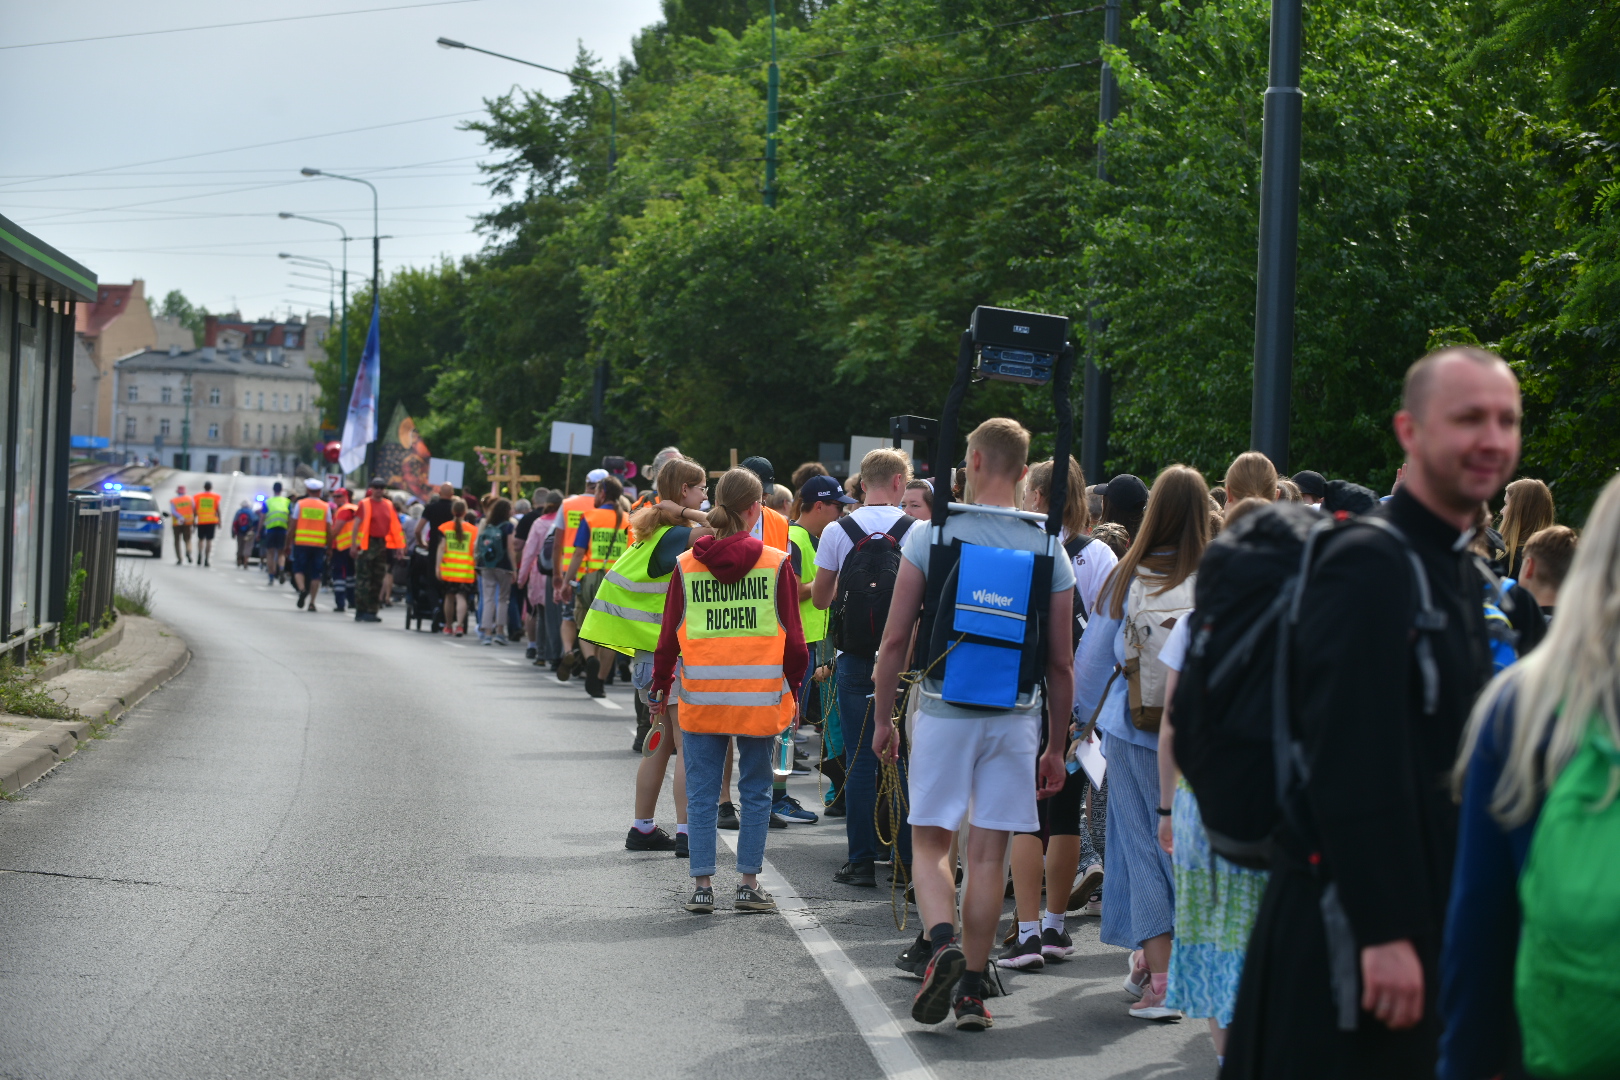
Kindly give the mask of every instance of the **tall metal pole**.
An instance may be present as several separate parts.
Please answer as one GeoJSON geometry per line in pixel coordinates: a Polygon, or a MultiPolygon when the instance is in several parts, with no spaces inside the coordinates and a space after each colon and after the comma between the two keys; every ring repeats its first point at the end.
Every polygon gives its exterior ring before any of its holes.
{"type": "Polygon", "coordinates": [[[338,398],[339,408],[346,399],[344,391],[347,380],[347,365],[349,345],[347,331],[347,246],[351,239],[344,228],[340,223],[281,211],[278,216],[284,219],[306,220],[331,226],[338,229],[342,237],[341,299],[342,311],[342,319],[340,345],[340,378],[338,390],[338,398]]]}
{"type": "Polygon", "coordinates": [[[767,132],[765,162],[764,204],[773,209],[776,204],[776,169],[779,75],[776,46],[776,13],[774,0],[770,0],[770,26],[771,58],[768,70],[767,93],[767,132]]]}
{"type": "Polygon", "coordinates": [[[182,459],[185,471],[190,471],[191,465],[189,458],[190,424],[189,418],[192,395],[191,375],[187,375],[183,391],[184,411],[182,425],[182,459]]]}
{"type": "Polygon", "coordinates": [[[1300,0],[1272,0],[1268,89],[1265,94],[1257,277],[1251,447],[1267,455],[1282,473],[1288,467],[1297,262],[1299,183],[1303,94],[1299,88],[1301,60],[1302,13],[1300,0]]]}
{"type": "MultiPolygon", "coordinates": [[[[1106,482],[1101,473],[1106,459],[1111,416],[1111,374],[1097,363],[1097,349],[1093,347],[1087,350],[1082,379],[1083,402],[1081,448],[1082,470],[1090,483],[1106,482]]],[[[1118,114],[1118,84],[1110,65],[1106,61],[1101,65],[1099,118],[1103,127],[1110,127],[1118,114]]],[[[1105,0],[1104,44],[1118,46],[1121,16],[1119,0],[1105,0]]],[[[1095,155],[1098,180],[1108,181],[1105,140],[1099,138],[1095,155]]],[[[1094,341],[1106,327],[1106,321],[1092,316],[1088,322],[1094,341]]]]}

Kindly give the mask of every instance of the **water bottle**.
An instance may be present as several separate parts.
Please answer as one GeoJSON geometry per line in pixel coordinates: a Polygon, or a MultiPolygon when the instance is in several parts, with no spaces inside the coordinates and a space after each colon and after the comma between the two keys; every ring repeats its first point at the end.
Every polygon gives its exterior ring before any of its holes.
{"type": "Polygon", "coordinates": [[[773,745],[772,762],[772,772],[775,777],[788,777],[793,773],[795,744],[793,727],[789,727],[775,737],[773,745]]]}

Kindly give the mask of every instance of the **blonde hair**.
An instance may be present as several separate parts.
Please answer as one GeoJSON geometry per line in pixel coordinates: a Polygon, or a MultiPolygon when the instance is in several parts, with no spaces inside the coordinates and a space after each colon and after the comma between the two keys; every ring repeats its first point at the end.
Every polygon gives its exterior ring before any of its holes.
{"type": "Polygon", "coordinates": [[[1259,498],[1269,502],[1277,500],[1278,476],[1275,466],[1267,456],[1257,451],[1248,451],[1236,457],[1228,468],[1224,484],[1228,503],[1234,503],[1246,498],[1259,498]]]}
{"type": "Polygon", "coordinates": [[[1560,588],[1567,577],[1578,543],[1578,537],[1574,530],[1566,526],[1554,525],[1537,532],[1526,541],[1523,548],[1525,558],[1536,560],[1536,580],[1560,588]]]}
{"type": "Polygon", "coordinates": [[[779,512],[783,512],[789,509],[794,499],[793,492],[784,485],[776,484],[764,501],[767,506],[779,512]]]}
{"type": "MultiPolygon", "coordinates": [[[[661,500],[678,501],[683,488],[689,485],[706,485],[707,475],[700,464],[682,455],[664,461],[659,467],[655,482],[656,493],[661,500]]],[[[660,513],[656,503],[642,507],[631,515],[630,528],[632,543],[653,534],[660,526],[660,513]]]]}
{"type": "Polygon", "coordinates": [[[1277,482],[1278,501],[1303,502],[1303,494],[1298,485],[1288,478],[1280,478],[1277,482]]]}
{"type": "Polygon", "coordinates": [[[758,475],[748,469],[739,466],[729,469],[716,484],[713,504],[708,516],[716,535],[722,537],[742,532],[746,526],[746,513],[753,505],[762,500],[763,487],[758,475]]]}
{"type": "Polygon", "coordinates": [[[1017,481],[1027,461],[1030,433],[1018,421],[1003,417],[993,417],[983,422],[968,436],[967,447],[969,457],[976,449],[983,456],[983,467],[990,472],[1017,481]]]}
{"type": "MultiPolygon", "coordinates": [[[[1079,463],[1071,456],[1069,460],[1068,483],[1062,525],[1064,533],[1071,538],[1084,534],[1090,526],[1090,515],[1083,472],[1079,463]]],[[[1030,466],[1026,479],[1026,489],[1038,497],[1043,508],[1048,507],[1047,493],[1054,467],[1052,459],[1030,466]]]]}
{"type": "MultiPolygon", "coordinates": [[[[1557,612],[1541,644],[1492,680],[1473,708],[1454,775],[1454,791],[1460,793],[1466,770],[1486,722],[1499,708],[1512,708],[1511,741],[1502,773],[1492,795],[1490,810],[1500,823],[1509,828],[1528,822],[1561,772],[1581,746],[1593,721],[1603,722],[1610,740],[1620,746],[1620,609],[1620,477],[1607,483],[1593,508],[1560,596],[1557,612]]],[[[1620,789],[1620,766],[1611,765],[1608,795],[1593,813],[1610,804],[1620,789]]]]}
{"type": "Polygon", "coordinates": [[[1101,595],[1107,595],[1112,619],[1124,617],[1126,596],[1139,567],[1157,576],[1155,595],[1176,587],[1196,572],[1209,539],[1210,519],[1208,490],[1201,474],[1191,467],[1177,464],[1162,470],[1151,489],[1141,525],[1128,552],[1119,561],[1104,584],[1101,595]]]}
{"type": "Polygon", "coordinates": [[[1223,528],[1229,527],[1246,514],[1265,507],[1270,501],[1253,497],[1249,497],[1228,505],[1221,516],[1223,528]]]}
{"type": "Polygon", "coordinates": [[[1556,523],[1553,497],[1549,487],[1541,481],[1533,478],[1521,478],[1507,485],[1499,528],[1506,550],[1508,568],[1511,573],[1517,554],[1532,535],[1556,523]]]}
{"type": "Polygon", "coordinates": [[[883,447],[868,452],[862,459],[859,477],[866,490],[880,489],[888,486],[896,475],[905,477],[908,481],[911,477],[911,465],[909,457],[901,450],[890,447],[883,447]]]}

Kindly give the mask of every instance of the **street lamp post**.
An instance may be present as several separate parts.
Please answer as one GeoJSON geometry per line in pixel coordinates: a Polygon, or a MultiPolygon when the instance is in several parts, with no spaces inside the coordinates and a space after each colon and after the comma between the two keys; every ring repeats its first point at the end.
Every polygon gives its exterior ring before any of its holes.
{"type": "Polygon", "coordinates": [[[301,174],[307,177],[323,177],[364,184],[370,189],[373,201],[373,263],[372,290],[374,303],[379,302],[380,272],[380,236],[378,202],[378,193],[374,184],[367,180],[323,171],[315,168],[306,167],[301,170],[301,174]]]}
{"type": "Polygon", "coordinates": [[[1272,0],[1268,89],[1264,102],[1251,435],[1251,447],[1264,453],[1282,473],[1288,467],[1291,387],[1297,281],[1298,216],[1303,94],[1300,89],[1302,19],[1301,0],[1272,0]]]}
{"type": "Polygon", "coordinates": [[[776,19],[775,0],[769,0],[771,58],[768,70],[767,89],[767,136],[766,141],[764,203],[769,209],[776,206],[776,169],[779,75],[776,45],[776,19]]]}
{"type": "Polygon", "coordinates": [[[330,226],[338,229],[342,237],[341,302],[342,310],[342,321],[340,333],[340,378],[338,390],[338,402],[340,408],[344,400],[343,392],[347,379],[348,342],[347,327],[347,248],[350,238],[341,223],[281,211],[278,216],[284,219],[306,220],[330,226]]]}
{"type": "Polygon", "coordinates": [[[594,86],[604,91],[610,99],[610,144],[608,164],[610,177],[616,167],[616,135],[617,95],[611,87],[599,81],[570,72],[473,46],[441,36],[436,42],[441,48],[468,50],[558,74],[576,81],[594,86]]]}
{"type": "MultiPolygon", "coordinates": [[[[473,51],[561,75],[575,81],[597,87],[608,95],[610,102],[610,144],[608,166],[610,183],[616,168],[617,95],[611,87],[599,81],[574,73],[473,46],[441,36],[436,41],[441,48],[473,51]]],[[[593,389],[593,418],[595,426],[600,429],[603,425],[606,383],[608,374],[606,359],[599,359],[596,367],[593,389]]],[[[768,177],[774,176],[773,165],[767,163],[768,177]]],[[[767,190],[767,203],[772,204],[773,195],[767,190]]],[[[768,178],[767,189],[773,182],[768,178]]],[[[773,0],[773,28],[774,24],[774,4],[773,0]]],[[[774,33],[773,29],[773,57],[774,53],[774,33]]]]}
{"type": "Polygon", "coordinates": [[[192,400],[192,391],[191,376],[187,375],[183,390],[183,397],[184,409],[181,434],[182,442],[182,460],[186,471],[191,471],[191,464],[189,456],[190,425],[190,408],[192,400]]]}
{"type": "MultiPolygon", "coordinates": [[[[1111,416],[1111,374],[1097,363],[1097,349],[1088,347],[1083,374],[1083,398],[1081,452],[1082,472],[1094,483],[1104,483],[1101,473],[1106,456],[1111,416]]],[[[1118,83],[1110,65],[1105,61],[1101,67],[1099,117],[1104,127],[1110,127],[1118,114],[1118,83]]],[[[1118,46],[1121,14],[1119,0],[1105,0],[1104,44],[1118,46]]],[[[1105,143],[1100,139],[1096,151],[1096,167],[1099,180],[1108,181],[1105,143]]],[[[1106,326],[1106,322],[1093,316],[1089,321],[1094,340],[1106,326]]]]}

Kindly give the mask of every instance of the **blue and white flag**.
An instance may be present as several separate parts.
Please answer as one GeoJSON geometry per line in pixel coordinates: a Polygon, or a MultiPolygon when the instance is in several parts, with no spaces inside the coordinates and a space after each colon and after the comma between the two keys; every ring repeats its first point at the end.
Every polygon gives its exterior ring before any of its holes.
{"type": "Polygon", "coordinates": [[[380,364],[380,306],[375,298],[371,321],[362,357],[352,390],[341,441],[339,466],[342,473],[349,474],[360,468],[365,461],[367,446],[377,438],[377,392],[380,364]]]}

